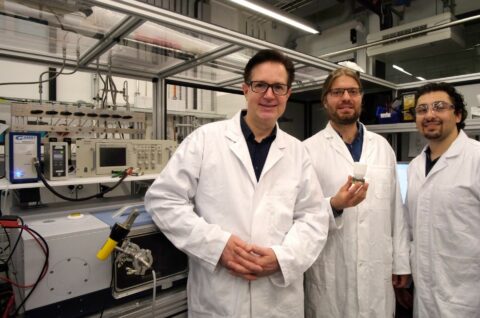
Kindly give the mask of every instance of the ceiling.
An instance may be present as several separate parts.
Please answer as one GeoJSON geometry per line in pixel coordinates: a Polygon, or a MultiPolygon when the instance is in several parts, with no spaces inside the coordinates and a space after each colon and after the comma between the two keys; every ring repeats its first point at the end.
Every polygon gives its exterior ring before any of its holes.
{"type": "MultiPolygon", "coordinates": [[[[385,54],[375,56],[375,60],[384,63],[387,70],[375,75],[397,83],[406,83],[417,79],[392,69],[393,64],[400,65],[416,75],[429,79],[446,77],[480,72],[480,18],[455,28],[461,40],[462,45],[452,45],[456,43],[450,40],[433,42],[415,46],[408,49],[392,50],[385,54]]],[[[379,14],[381,12],[385,13],[380,18],[380,30],[394,30],[393,16],[397,21],[399,9],[402,3],[408,7],[411,0],[320,0],[254,0],[260,4],[266,4],[312,24],[320,33],[344,22],[349,21],[363,13],[372,12],[379,14]],[[385,14],[390,7],[390,14],[385,14]],[[392,7],[394,3],[399,6],[392,7]]],[[[451,0],[443,3],[453,5],[456,20],[480,14],[480,5],[471,3],[451,0]]],[[[435,11],[442,12],[441,4],[433,4],[435,11]]],[[[250,13],[258,20],[269,21],[269,19],[250,13]]],[[[286,42],[287,47],[295,49],[295,43],[286,42]]],[[[410,11],[414,7],[418,7],[419,2],[411,6],[410,11]]],[[[399,25],[409,24],[407,21],[399,25]]],[[[302,31],[291,30],[293,33],[302,31]]],[[[448,12],[447,8],[442,10],[448,12]]],[[[410,13],[407,8],[406,13],[410,13]]]]}
{"type": "Polygon", "coordinates": [[[368,9],[378,12],[381,1],[374,1],[379,4],[375,5],[370,4],[371,0],[297,0],[257,0],[258,4],[266,4],[284,12],[304,20],[315,26],[320,32],[326,28],[324,21],[332,20],[332,17],[340,17],[344,19],[360,12],[365,11],[368,9]]]}

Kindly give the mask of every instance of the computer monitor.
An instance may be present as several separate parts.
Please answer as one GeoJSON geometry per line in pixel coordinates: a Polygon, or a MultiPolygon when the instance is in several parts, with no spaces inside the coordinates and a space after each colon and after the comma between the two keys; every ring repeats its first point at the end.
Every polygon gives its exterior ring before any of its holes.
{"type": "Polygon", "coordinates": [[[400,188],[403,202],[405,202],[407,190],[408,183],[407,178],[407,174],[408,162],[398,162],[396,167],[397,171],[397,178],[400,185],[400,188]]]}

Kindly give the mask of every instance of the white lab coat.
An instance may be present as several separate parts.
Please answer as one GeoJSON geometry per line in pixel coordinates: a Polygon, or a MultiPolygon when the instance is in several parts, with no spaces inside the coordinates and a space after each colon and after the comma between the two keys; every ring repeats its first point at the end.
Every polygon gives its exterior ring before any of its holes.
{"type": "Polygon", "coordinates": [[[459,135],[446,152],[440,158],[425,178],[425,168],[426,156],[424,151],[411,162],[408,172],[408,190],[407,195],[408,221],[412,237],[411,248],[412,271],[415,284],[415,297],[414,316],[425,318],[449,317],[476,318],[480,317],[480,143],[468,137],[462,130],[459,135]]]}
{"type": "Polygon", "coordinates": [[[145,205],[153,220],[174,245],[189,255],[188,299],[189,317],[303,317],[303,274],[318,256],[327,238],[329,215],[309,157],[302,143],[284,132],[277,127],[277,135],[271,146],[259,182],[257,182],[246,142],[240,127],[240,112],[231,119],[206,125],[197,129],[183,141],[166,167],[152,185],[145,196],[145,205]],[[248,242],[273,248],[282,271],[250,282],[232,275],[218,263],[223,250],[231,233],[248,242]]]}
{"type": "MultiPolygon", "coordinates": [[[[379,318],[393,317],[395,304],[392,282],[392,274],[410,274],[410,268],[408,258],[408,232],[398,183],[396,179],[396,159],[392,148],[384,138],[369,131],[363,125],[364,133],[363,146],[360,162],[368,164],[365,180],[370,184],[366,199],[355,207],[345,209],[342,215],[336,218],[339,227],[330,231],[326,245],[317,261],[306,273],[305,278],[306,318],[348,318],[352,317],[379,318]]],[[[346,181],[348,176],[353,174],[353,159],[344,142],[329,122],[325,129],[305,141],[309,154],[327,200],[336,193],[346,181]]]]}

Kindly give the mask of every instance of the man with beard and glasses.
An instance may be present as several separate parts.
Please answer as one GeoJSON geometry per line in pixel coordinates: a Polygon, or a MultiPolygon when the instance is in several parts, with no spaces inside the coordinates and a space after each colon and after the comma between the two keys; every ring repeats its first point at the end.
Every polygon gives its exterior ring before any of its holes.
{"type": "Polygon", "coordinates": [[[362,86],[358,73],[346,68],[341,68],[332,72],[325,81],[322,93],[322,100],[329,118],[326,128],[304,142],[305,143],[325,195],[334,212],[336,226],[331,229],[328,235],[327,243],[319,257],[306,273],[305,280],[305,317],[315,317],[342,318],[357,317],[380,318],[393,317],[395,305],[394,287],[401,288],[406,286],[410,274],[407,226],[398,182],[396,176],[396,159],[394,151],[384,138],[367,130],[359,121],[362,99],[362,86]],[[354,162],[367,165],[365,183],[352,182],[354,162]]]}
{"type": "Polygon", "coordinates": [[[416,98],[415,117],[417,129],[426,139],[428,143],[422,152],[409,165],[406,205],[408,212],[407,216],[411,237],[411,260],[413,277],[415,284],[414,307],[414,317],[479,317],[480,313],[480,173],[480,143],[468,137],[463,131],[467,114],[463,98],[449,83],[429,83],[419,89],[416,98]]]}

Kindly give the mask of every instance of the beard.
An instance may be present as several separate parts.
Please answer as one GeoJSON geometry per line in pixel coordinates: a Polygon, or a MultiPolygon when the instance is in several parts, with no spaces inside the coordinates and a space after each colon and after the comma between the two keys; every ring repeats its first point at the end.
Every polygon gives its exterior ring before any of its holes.
{"type": "Polygon", "coordinates": [[[441,138],[442,134],[440,131],[424,131],[424,137],[429,140],[437,140],[441,138]]]}
{"type": "Polygon", "coordinates": [[[339,115],[336,111],[330,112],[329,110],[328,114],[331,121],[337,124],[342,125],[349,125],[355,123],[359,120],[360,114],[360,112],[355,109],[353,113],[348,115],[339,115]]]}
{"type": "Polygon", "coordinates": [[[423,123],[422,126],[422,133],[425,138],[429,140],[438,140],[443,138],[443,129],[442,122],[436,121],[434,122],[439,125],[433,130],[428,129],[428,128],[423,126],[423,123]]]}

